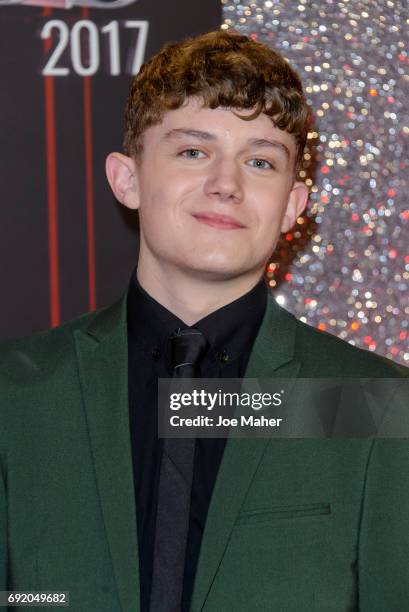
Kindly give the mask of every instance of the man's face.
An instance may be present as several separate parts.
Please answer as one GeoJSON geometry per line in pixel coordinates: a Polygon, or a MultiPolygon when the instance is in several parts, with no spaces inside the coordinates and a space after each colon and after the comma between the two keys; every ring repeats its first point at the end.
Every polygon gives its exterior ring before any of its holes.
{"type": "Polygon", "coordinates": [[[143,152],[135,168],[135,185],[133,207],[139,208],[140,228],[140,261],[142,265],[159,266],[162,271],[171,274],[174,269],[202,279],[229,279],[263,269],[276,244],[281,231],[287,231],[305,206],[307,193],[304,183],[294,183],[293,174],[296,146],[293,136],[273,126],[270,118],[263,114],[249,122],[236,117],[231,110],[220,108],[214,109],[204,108],[198,100],[191,99],[182,108],[166,113],[161,123],[147,129],[143,136],[143,152]]]}

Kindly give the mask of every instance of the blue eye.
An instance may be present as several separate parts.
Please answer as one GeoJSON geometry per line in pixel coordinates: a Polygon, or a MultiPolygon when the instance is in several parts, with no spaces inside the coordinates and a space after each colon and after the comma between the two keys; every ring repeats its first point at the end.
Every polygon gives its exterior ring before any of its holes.
{"type": "Polygon", "coordinates": [[[201,150],[193,148],[189,148],[181,152],[181,155],[186,158],[191,159],[197,159],[201,158],[200,155],[204,155],[204,154],[201,150]]]}
{"type": "Polygon", "coordinates": [[[265,160],[256,158],[257,159],[250,160],[250,163],[253,162],[255,163],[250,165],[255,168],[264,170],[267,169],[273,169],[273,167],[271,163],[265,160]]]}

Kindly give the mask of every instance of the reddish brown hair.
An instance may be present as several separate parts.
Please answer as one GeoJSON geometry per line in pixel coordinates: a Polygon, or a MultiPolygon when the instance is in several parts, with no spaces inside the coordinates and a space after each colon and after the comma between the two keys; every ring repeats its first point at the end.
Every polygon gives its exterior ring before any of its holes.
{"type": "Polygon", "coordinates": [[[167,44],[143,66],[132,82],[126,108],[124,146],[125,152],[135,158],[142,152],[142,135],[147,128],[160,122],[166,111],[179,109],[190,96],[201,97],[206,108],[228,107],[234,109],[254,109],[254,113],[240,118],[250,120],[263,113],[271,117],[274,125],[293,135],[296,141],[297,151],[295,170],[300,171],[308,129],[309,108],[306,102],[299,76],[281,55],[267,46],[242,35],[220,31],[215,31],[179,42],[167,44]]]}

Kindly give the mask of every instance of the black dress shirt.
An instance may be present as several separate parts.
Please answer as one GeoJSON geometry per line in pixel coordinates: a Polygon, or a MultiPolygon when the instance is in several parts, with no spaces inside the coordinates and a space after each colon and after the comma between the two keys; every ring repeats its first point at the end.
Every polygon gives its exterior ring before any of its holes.
{"type": "MultiPolygon", "coordinates": [[[[141,612],[148,612],[151,587],[157,499],[162,441],[157,434],[157,379],[172,377],[169,336],[179,327],[184,328],[188,326],[148,294],[138,282],[134,271],[130,281],[127,304],[128,324],[129,392],[130,427],[133,461],[139,556],[141,603],[141,612]]],[[[230,378],[243,378],[254,341],[261,323],[267,303],[267,288],[262,278],[255,287],[243,296],[210,314],[194,324],[204,335],[210,344],[201,363],[201,376],[207,378],[219,377],[230,378]]],[[[182,612],[188,612],[207,513],[215,481],[224,450],[226,439],[197,439],[195,454],[186,560],[183,587],[183,597],[182,612]]]]}

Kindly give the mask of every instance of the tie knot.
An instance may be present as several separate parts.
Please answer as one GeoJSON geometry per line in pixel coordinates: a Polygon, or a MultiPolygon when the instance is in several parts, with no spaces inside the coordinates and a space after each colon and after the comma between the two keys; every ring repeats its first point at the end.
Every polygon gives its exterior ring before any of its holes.
{"type": "Polygon", "coordinates": [[[200,361],[204,354],[208,344],[206,339],[199,329],[190,327],[192,328],[178,329],[170,336],[171,344],[171,349],[173,368],[173,375],[176,377],[193,377],[198,376],[200,361]]]}

